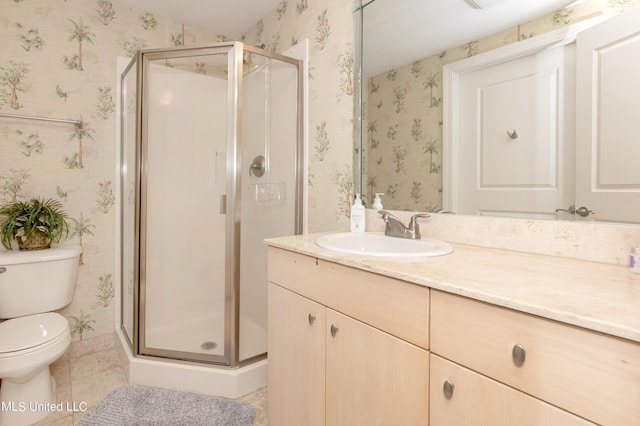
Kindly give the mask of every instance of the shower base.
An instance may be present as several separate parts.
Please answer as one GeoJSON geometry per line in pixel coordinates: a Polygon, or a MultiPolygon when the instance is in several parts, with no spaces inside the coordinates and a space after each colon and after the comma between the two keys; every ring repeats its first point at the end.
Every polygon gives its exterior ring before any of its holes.
{"type": "Polygon", "coordinates": [[[216,355],[224,355],[224,318],[223,314],[211,312],[202,312],[205,309],[199,309],[202,313],[198,315],[193,314],[189,316],[189,320],[185,320],[161,326],[147,327],[145,339],[148,348],[216,355]],[[202,346],[206,342],[212,342],[216,345],[207,349],[202,346]]]}
{"type": "Polygon", "coordinates": [[[122,364],[129,383],[172,389],[177,389],[230,398],[238,398],[253,392],[267,385],[267,363],[266,359],[235,369],[229,369],[206,364],[141,357],[134,357],[122,332],[119,328],[116,332],[116,346],[122,364]]]}
{"type": "MultiPolygon", "coordinates": [[[[149,328],[146,333],[146,339],[148,347],[178,351],[205,354],[224,355],[224,331],[222,327],[213,327],[217,324],[224,324],[224,315],[213,310],[196,316],[192,314],[190,320],[178,322],[168,325],[149,328]]],[[[247,359],[266,353],[267,341],[267,330],[246,316],[240,316],[240,360],[247,359]]]]}

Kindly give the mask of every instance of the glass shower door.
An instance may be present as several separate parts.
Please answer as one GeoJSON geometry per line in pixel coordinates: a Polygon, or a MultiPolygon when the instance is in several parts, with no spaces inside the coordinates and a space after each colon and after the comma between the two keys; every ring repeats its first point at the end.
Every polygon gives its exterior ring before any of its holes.
{"type": "Polygon", "coordinates": [[[227,297],[227,221],[226,208],[228,147],[236,144],[227,137],[228,121],[233,112],[228,100],[234,61],[231,47],[153,52],[143,55],[143,86],[141,163],[140,276],[141,301],[140,306],[140,353],[174,358],[199,360],[229,364],[228,328],[232,319],[225,308],[227,297]]]}

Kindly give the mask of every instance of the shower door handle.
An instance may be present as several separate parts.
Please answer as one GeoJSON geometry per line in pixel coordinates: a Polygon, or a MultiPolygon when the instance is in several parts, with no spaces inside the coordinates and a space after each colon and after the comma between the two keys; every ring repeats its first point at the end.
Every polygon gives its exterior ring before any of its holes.
{"type": "Polygon", "coordinates": [[[226,194],[221,194],[220,197],[220,201],[219,205],[220,209],[220,214],[226,214],[226,194]]]}

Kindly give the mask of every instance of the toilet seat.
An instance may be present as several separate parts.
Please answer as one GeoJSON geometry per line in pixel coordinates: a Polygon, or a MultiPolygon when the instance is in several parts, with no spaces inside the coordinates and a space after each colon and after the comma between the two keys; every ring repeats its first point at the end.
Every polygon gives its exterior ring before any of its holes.
{"type": "Polygon", "coordinates": [[[31,352],[40,349],[44,346],[65,337],[69,332],[69,324],[67,319],[58,313],[52,312],[39,314],[10,319],[0,323],[0,358],[8,356],[14,356],[31,352]]]}

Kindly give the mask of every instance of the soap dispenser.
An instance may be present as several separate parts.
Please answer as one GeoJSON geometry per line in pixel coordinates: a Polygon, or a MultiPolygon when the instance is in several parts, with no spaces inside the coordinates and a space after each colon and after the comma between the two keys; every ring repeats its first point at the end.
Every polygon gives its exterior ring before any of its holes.
{"type": "Polygon", "coordinates": [[[636,273],[640,273],[640,246],[632,248],[629,258],[629,263],[630,271],[636,273]]]}
{"type": "Polygon", "coordinates": [[[375,193],[375,197],[372,205],[373,209],[378,210],[378,211],[383,209],[382,201],[381,200],[380,196],[385,194],[383,193],[375,193]]]}
{"type": "Polygon", "coordinates": [[[354,202],[351,208],[350,224],[350,228],[351,232],[365,232],[365,208],[360,197],[360,194],[356,194],[354,202]]]}

